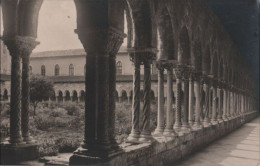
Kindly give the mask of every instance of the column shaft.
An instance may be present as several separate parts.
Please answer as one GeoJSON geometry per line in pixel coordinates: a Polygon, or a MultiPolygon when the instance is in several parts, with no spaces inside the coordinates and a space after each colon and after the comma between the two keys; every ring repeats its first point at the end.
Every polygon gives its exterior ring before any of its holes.
{"type": "Polygon", "coordinates": [[[216,113],[217,109],[217,91],[215,87],[216,86],[212,86],[212,101],[213,99],[212,104],[212,119],[211,120],[212,124],[217,124],[217,111],[216,113]]]}
{"type": "Polygon", "coordinates": [[[133,84],[133,90],[134,88],[133,94],[132,111],[132,128],[131,133],[128,138],[128,141],[137,141],[137,140],[139,137],[140,132],[139,127],[139,123],[140,105],[140,61],[139,57],[136,56],[134,60],[134,67],[133,84]]]}
{"type": "Polygon", "coordinates": [[[219,122],[222,122],[222,100],[221,93],[221,89],[219,86],[217,89],[218,103],[218,110],[217,108],[218,113],[216,114],[218,114],[217,118],[219,122]]]}
{"type": "Polygon", "coordinates": [[[172,97],[173,83],[173,73],[172,68],[168,68],[167,71],[167,102],[166,119],[166,126],[164,131],[164,135],[169,136],[174,135],[173,126],[173,110],[172,99],[173,95],[172,97]]]}
{"type": "Polygon", "coordinates": [[[159,67],[158,70],[158,103],[157,120],[157,127],[154,133],[156,135],[161,135],[163,133],[164,129],[165,122],[164,119],[164,71],[163,67],[159,67]]]}
{"type": "Polygon", "coordinates": [[[22,59],[22,99],[21,120],[22,132],[23,140],[28,143],[30,142],[29,131],[29,115],[30,97],[30,87],[29,74],[30,76],[29,69],[29,57],[27,54],[25,58],[24,56],[22,59]]]}
{"type": "Polygon", "coordinates": [[[150,114],[151,110],[150,106],[151,104],[150,100],[151,96],[151,60],[147,59],[145,59],[143,63],[144,63],[144,102],[142,114],[143,114],[143,121],[140,141],[149,141],[151,137],[150,126],[150,114]]]}
{"type": "Polygon", "coordinates": [[[209,117],[209,87],[207,83],[205,81],[203,85],[204,86],[205,92],[204,108],[205,109],[204,113],[205,112],[203,124],[205,127],[210,126],[209,117]]]}
{"type": "Polygon", "coordinates": [[[181,127],[181,92],[182,82],[181,78],[182,80],[182,75],[183,73],[182,69],[177,67],[175,70],[176,80],[176,108],[175,121],[174,128],[176,132],[179,132],[181,127]]]}
{"type": "Polygon", "coordinates": [[[183,113],[182,126],[182,132],[184,133],[188,133],[190,131],[190,127],[188,123],[189,109],[189,73],[188,69],[185,69],[184,73],[183,74],[184,90],[184,96],[183,100],[184,99],[183,103],[184,103],[183,113]]]}
{"type": "Polygon", "coordinates": [[[200,119],[201,110],[200,105],[200,85],[199,78],[196,78],[195,82],[194,80],[194,87],[196,99],[195,108],[195,120],[194,125],[193,125],[195,129],[199,129],[201,128],[200,119]]]}
{"type": "Polygon", "coordinates": [[[189,81],[189,124],[192,125],[193,125],[194,119],[194,84],[192,76],[191,77],[189,81]]]}
{"type": "Polygon", "coordinates": [[[20,143],[22,142],[21,133],[21,72],[20,67],[21,59],[20,55],[14,54],[13,53],[11,60],[11,92],[10,111],[10,138],[9,142],[12,143],[20,143]]]}

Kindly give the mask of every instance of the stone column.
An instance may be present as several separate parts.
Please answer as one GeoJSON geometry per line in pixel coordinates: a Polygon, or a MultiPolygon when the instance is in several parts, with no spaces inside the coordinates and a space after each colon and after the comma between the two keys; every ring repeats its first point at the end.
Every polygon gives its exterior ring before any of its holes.
{"type": "Polygon", "coordinates": [[[152,137],[151,138],[150,123],[150,117],[151,107],[150,109],[151,101],[150,102],[151,94],[151,66],[152,60],[148,58],[150,57],[145,58],[144,56],[143,60],[144,68],[144,102],[142,114],[143,116],[142,122],[143,121],[141,134],[140,137],[140,141],[150,141],[152,137]]]}
{"type": "Polygon", "coordinates": [[[213,79],[212,81],[212,115],[211,122],[212,124],[216,124],[218,123],[217,120],[217,113],[216,115],[217,107],[217,92],[213,79]]]}
{"type": "Polygon", "coordinates": [[[204,76],[202,80],[203,82],[203,86],[205,90],[205,100],[203,101],[204,103],[204,111],[205,115],[204,113],[203,125],[204,127],[208,127],[212,124],[210,124],[209,115],[209,92],[210,94],[209,90],[208,81],[206,77],[204,76]]]}
{"type": "Polygon", "coordinates": [[[21,65],[21,49],[20,51],[21,43],[23,42],[22,38],[18,37],[16,37],[16,38],[3,40],[6,45],[10,53],[11,57],[11,90],[10,111],[10,137],[9,142],[12,144],[20,144],[22,143],[21,130],[21,65]]]}
{"type": "Polygon", "coordinates": [[[138,55],[133,55],[132,59],[134,63],[134,67],[133,82],[133,94],[132,111],[132,129],[130,134],[128,138],[127,139],[128,142],[134,142],[138,141],[140,135],[139,124],[140,105],[140,57],[136,56],[138,55]]]}
{"type": "Polygon", "coordinates": [[[218,122],[223,122],[222,115],[222,105],[221,90],[221,85],[220,87],[219,82],[217,88],[218,103],[218,110],[217,108],[218,112],[217,117],[218,122]]]}
{"type": "Polygon", "coordinates": [[[227,110],[228,112],[227,103],[228,94],[226,88],[223,88],[223,113],[222,117],[224,121],[225,121],[229,120],[227,118],[227,110]]]}
{"type": "Polygon", "coordinates": [[[55,101],[58,102],[58,100],[59,96],[56,96],[55,101]]]}
{"type": "Polygon", "coordinates": [[[227,118],[229,121],[230,117],[230,92],[228,88],[226,90],[226,110],[227,118]]]}
{"type": "Polygon", "coordinates": [[[175,134],[173,128],[173,103],[172,99],[173,83],[173,67],[169,65],[168,67],[167,65],[167,102],[166,119],[166,126],[164,131],[164,135],[167,136],[174,136],[175,134]]]}
{"type": "Polygon", "coordinates": [[[193,74],[194,73],[190,72],[189,87],[189,125],[192,126],[194,122],[194,81],[193,74]]]}
{"type": "Polygon", "coordinates": [[[184,100],[183,104],[184,102],[183,114],[182,125],[181,132],[184,133],[189,133],[190,131],[190,127],[188,123],[189,106],[189,69],[187,68],[185,68],[183,74],[183,79],[182,77],[184,84],[184,100]]]}
{"type": "Polygon", "coordinates": [[[176,132],[180,132],[181,126],[181,88],[182,84],[183,68],[181,66],[177,66],[174,71],[175,71],[176,83],[176,108],[175,121],[174,128],[176,132]]]}
{"type": "Polygon", "coordinates": [[[29,134],[29,117],[30,99],[30,72],[29,68],[30,60],[30,55],[32,51],[36,46],[36,45],[40,43],[36,42],[34,38],[26,37],[24,37],[24,44],[27,44],[27,49],[23,51],[22,64],[22,97],[21,122],[21,127],[23,139],[26,143],[31,143],[32,141],[29,134]]]}
{"type": "Polygon", "coordinates": [[[158,103],[157,120],[157,127],[154,132],[153,135],[156,136],[161,136],[163,134],[165,122],[164,117],[164,67],[159,63],[156,65],[158,69],[158,103]]]}
{"type": "MultiPolygon", "coordinates": [[[[110,48],[109,57],[108,64],[109,62],[109,110],[108,117],[109,115],[108,124],[108,131],[110,144],[112,148],[113,149],[117,149],[117,151],[119,147],[116,141],[115,136],[115,120],[116,100],[116,55],[119,49],[123,42],[124,37],[123,34],[111,33],[109,35],[110,39],[109,39],[113,46],[114,47],[110,48]]],[[[129,100],[130,96],[128,99],[128,104],[129,102],[129,100]]]]}
{"type": "Polygon", "coordinates": [[[195,109],[195,121],[193,127],[193,129],[198,130],[196,129],[201,129],[200,116],[201,112],[200,103],[200,79],[198,73],[195,77],[194,84],[194,89],[196,98],[195,109]]]}

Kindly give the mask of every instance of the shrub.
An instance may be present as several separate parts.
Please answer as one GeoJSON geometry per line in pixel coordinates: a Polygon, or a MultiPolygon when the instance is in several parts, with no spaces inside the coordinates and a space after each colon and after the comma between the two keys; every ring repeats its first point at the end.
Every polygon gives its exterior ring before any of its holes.
{"type": "Polygon", "coordinates": [[[77,116],[80,114],[80,108],[78,106],[74,105],[68,105],[64,108],[67,110],[67,114],[71,116],[74,116],[72,115],[77,116]]]}
{"type": "Polygon", "coordinates": [[[55,108],[55,110],[54,108],[50,114],[50,116],[55,117],[60,117],[64,115],[65,110],[64,110],[60,108],[55,108]]]}
{"type": "Polygon", "coordinates": [[[55,124],[55,119],[52,117],[50,117],[46,115],[37,115],[39,116],[35,117],[34,122],[37,129],[45,131],[54,126],[55,124]]]}
{"type": "Polygon", "coordinates": [[[55,143],[58,148],[58,151],[61,153],[66,153],[75,151],[79,146],[81,141],[77,139],[72,139],[74,138],[70,139],[64,138],[60,138],[56,140],[55,143]]]}
{"type": "Polygon", "coordinates": [[[58,154],[59,150],[58,151],[58,146],[56,145],[54,140],[50,138],[42,140],[39,143],[39,152],[41,157],[44,156],[54,156],[58,154]]]}

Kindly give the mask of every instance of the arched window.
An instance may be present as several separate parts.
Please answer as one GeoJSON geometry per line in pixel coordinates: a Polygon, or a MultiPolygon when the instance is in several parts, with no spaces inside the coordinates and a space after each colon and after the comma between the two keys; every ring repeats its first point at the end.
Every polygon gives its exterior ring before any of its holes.
{"type": "Polygon", "coordinates": [[[46,75],[46,70],[45,65],[42,65],[41,68],[41,75],[44,76],[46,75]]]}
{"type": "Polygon", "coordinates": [[[121,75],[122,73],[122,65],[121,61],[118,61],[116,64],[116,73],[117,75],[121,75]]]}
{"type": "Polygon", "coordinates": [[[29,73],[32,74],[32,66],[29,66],[29,73]]]}
{"type": "Polygon", "coordinates": [[[73,64],[70,64],[69,67],[69,76],[73,76],[74,74],[74,68],[73,64]]]}
{"type": "Polygon", "coordinates": [[[60,68],[58,64],[56,64],[55,67],[55,73],[54,71],[55,76],[59,76],[60,74],[60,68]]]}
{"type": "Polygon", "coordinates": [[[157,70],[156,65],[152,64],[151,70],[151,74],[157,74],[157,70]]]}

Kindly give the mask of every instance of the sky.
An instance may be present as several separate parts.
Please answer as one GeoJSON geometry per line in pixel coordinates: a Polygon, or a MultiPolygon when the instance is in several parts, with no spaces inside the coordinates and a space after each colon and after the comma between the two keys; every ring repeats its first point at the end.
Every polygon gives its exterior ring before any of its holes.
{"type": "MultiPolygon", "coordinates": [[[[38,27],[37,41],[41,43],[32,52],[39,52],[51,50],[57,50],[76,49],[80,49],[78,48],[84,49],[78,38],[77,34],[73,33],[76,28],[76,9],[75,4],[73,0],[44,0],[39,14],[38,27]]],[[[125,42],[124,42],[123,46],[126,45],[125,42]]]]}

